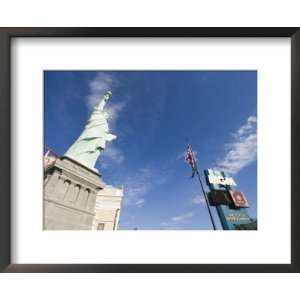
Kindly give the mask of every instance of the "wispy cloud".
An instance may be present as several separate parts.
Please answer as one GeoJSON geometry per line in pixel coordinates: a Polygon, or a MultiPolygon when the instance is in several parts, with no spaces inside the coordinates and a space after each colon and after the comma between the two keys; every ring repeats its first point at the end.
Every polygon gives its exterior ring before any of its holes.
{"type": "Polygon", "coordinates": [[[108,143],[107,146],[100,157],[100,162],[101,168],[105,169],[111,165],[112,163],[117,165],[123,163],[123,162],[125,158],[123,153],[118,147],[117,148],[113,142],[112,143],[108,143]]]}
{"type": "Polygon", "coordinates": [[[167,221],[161,222],[160,224],[161,226],[170,227],[178,227],[179,229],[180,224],[188,222],[191,218],[195,216],[195,213],[193,212],[190,212],[186,213],[172,217],[167,221]]]}
{"type": "Polygon", "coordinates": [[[163,172],[152,167],[146,166],[148,167],[143,167],[130,174],[125,176],[123,180],[124,190],[124,197],[123,204],[129,206],[134,206],[140,208],[144,206],[146,202],[149,197],[148,195],[152,188],[156,186],[164,184],[166,179],[167,173],[163,172]]]}
{"type": "Polygon", "coordinates": [[[135,205],[139,208],[143,207],[145,200],[146,199],[142,199],[142,198],[138,200],[135,202],[135,205]]]}
{"type": "Polygon", "coordinates": [[[109,122],[110,128],[114,129],[115,125],[116,122],[119,116],[126,106],[126,103],[124,102],[114,102],[113,99],[110,103],[109,101],[107,107],[107,111],[109,114],[109,122]]]}
{"type": "Polygon", "coordinates": [[[205,202],[205,200],[202,196],[198,195],[195,195],[192,199],[191,203],[192,201],[192,203],[197,205],[202,204],[206,203],[205,202]]]}
{"type": "Polygon", "coordinates": [[[161,222],[160,225],[163,226],[171,226],[172,223],[168,222],[161,222]]]}
{"type": "Polygon", "coordinates": [[[134,206],[140,208],[145,204],[145,196],[152,186],[152,178],[153,176],[151,170],[148,168],[141,168],[132,176],[127,177],[124,183],[124,205],[128,205],[134,206]]]}
{"type": "Polygon", "coordinates": [[[255,116],[250,116],[247,120],[245,124],[240,127],[233,135],[233,139],[230,143],[225,145],[225,149],[226,153],[223,159],[217,161],[217,167],[232,174],[236,174],[242,169],[247,166],[251,163],[256,160],[257,154],[257,139],[256,126],[257,120],[255,116]]]}
{"type": "Polygon", "coordinates": [[[177,216],[171,218],[172,221],[177,222],[182,222],[193,217],[195,214],[194,212],[191,212],[177,216]]]}

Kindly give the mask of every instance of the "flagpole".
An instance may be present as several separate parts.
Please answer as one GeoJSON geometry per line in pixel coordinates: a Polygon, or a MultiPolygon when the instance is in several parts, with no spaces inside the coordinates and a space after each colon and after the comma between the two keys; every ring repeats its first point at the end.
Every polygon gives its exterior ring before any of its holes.
{"type": "Polygon", "coordinates": [[[197,175],[202,191],[205,198],[206,205],[209,213],[211,222],[214,230],[216,230],[216,227],[212,214],[209,204],[209,203],[206,192],[205,192],[200,175],[198,169],[197,163],[194,156],[191,145],[189,145],[189,148],[192,154],[193,160],[195,164],[195,167],[197,175]]]}

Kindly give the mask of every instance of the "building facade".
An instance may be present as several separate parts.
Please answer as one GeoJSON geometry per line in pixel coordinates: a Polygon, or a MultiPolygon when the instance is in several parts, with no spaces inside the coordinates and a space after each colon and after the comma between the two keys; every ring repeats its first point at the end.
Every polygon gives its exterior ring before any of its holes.
{"type": "Polygon", "coordinates": [[[44,156],[44,213],[43,228],[46,230],[117,230],[118,226],[123,195],[123,188],[118,188],[105,184],[101,179],[100,175],[77,162],[67,157],[61,157],[50,150],[46,150],[44,156]]]}
{"type": "Polygon", "coordinates": [[[123,197],[123,188],[114,187],[110,185],[106,185],[102,190],[98,191],[96,198],[95,215],[93,226],[93,230],[118,230],[119,221],[121,208],[121,204],[123,197]]]}

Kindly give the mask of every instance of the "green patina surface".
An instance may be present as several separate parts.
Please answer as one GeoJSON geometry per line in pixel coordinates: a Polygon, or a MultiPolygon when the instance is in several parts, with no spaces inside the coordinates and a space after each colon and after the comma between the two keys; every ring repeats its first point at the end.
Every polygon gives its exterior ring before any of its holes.
{"type": "Polygon", "coordinates": [[[88,121],[87,122],[83,131],[79,137],[67,151],[65,155],[87,167],[93,170],[99,172],[95,167],[96,161],[105,148],[106,147],[106,143],[116,139],[117,136],[109,133],[108,119],[109,115],[107,111],[104,109],[106,104],[110,98],[112,94],[109,90],[94,108],[88,121]]]}

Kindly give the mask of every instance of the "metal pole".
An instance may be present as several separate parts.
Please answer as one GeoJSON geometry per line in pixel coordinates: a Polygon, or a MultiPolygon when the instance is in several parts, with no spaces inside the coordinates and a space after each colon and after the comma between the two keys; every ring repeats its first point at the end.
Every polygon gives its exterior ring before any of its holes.
{"type": "Polygon", "coordinates": [[[216,226],[214,222],[214,221],[210,208],[208,201],[207,196],[204,190],[198,169],[196,169],[196,174],[197,172],[198,179],[200,183],[202,191],[204,195],[207,207],[210,217],[213,227],[214,230],[216,230],[216,226]]]}
{"type": "Polygon", "coordinates": [[[198,168],[196,160],[195,160],[193,152],[191,147],[189,144],[189,147],[191,151],[193,158],[194,164],[195,162],[195,167],[197,175],[202,191],[205,198],[205,200],[210,217],[211,222],[213,226],[213,229],[216,230],[216,226],[213,218],[212,213],[210,209],[209,202],[203,186],[202,181],[200,175],[198,171],[198,168]]]}

